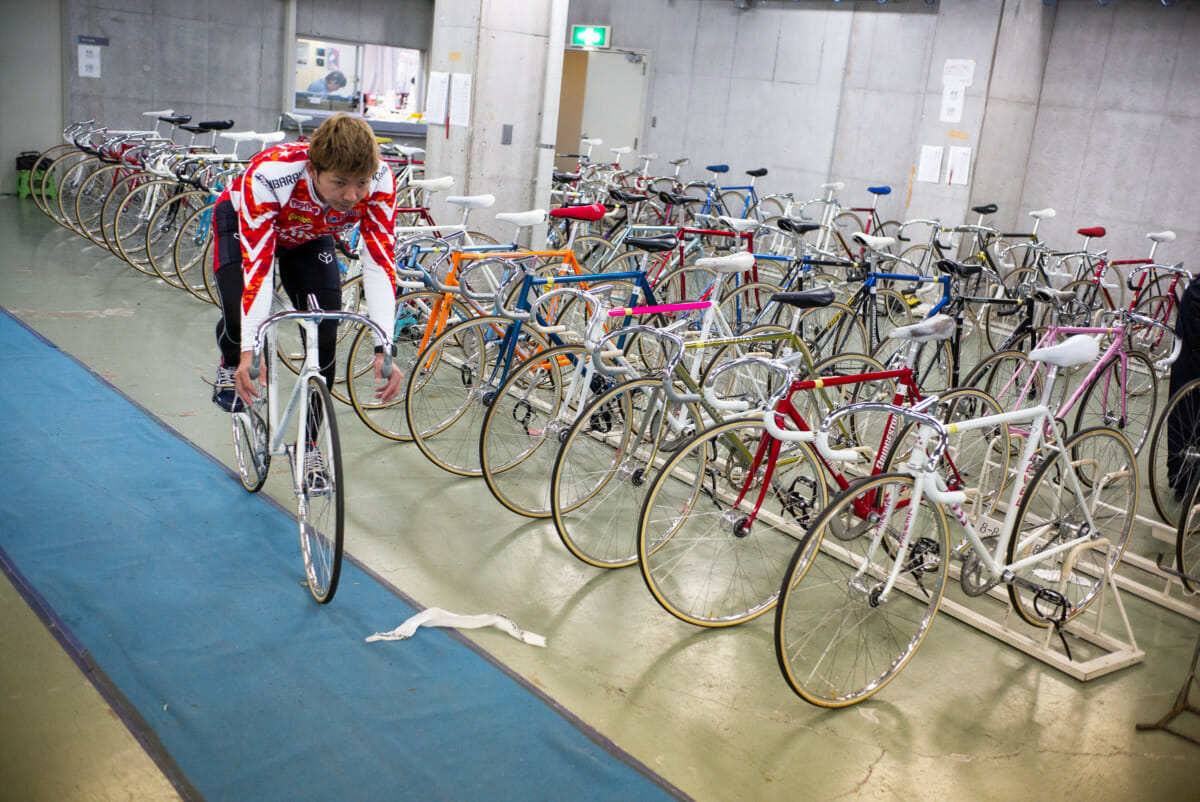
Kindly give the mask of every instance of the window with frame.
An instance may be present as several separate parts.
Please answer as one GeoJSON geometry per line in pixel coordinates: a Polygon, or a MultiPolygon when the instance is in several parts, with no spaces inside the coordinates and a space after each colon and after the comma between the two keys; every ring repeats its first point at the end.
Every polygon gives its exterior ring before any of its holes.
{"type": "Polygon", "coordinates": [[[318,117],[340,112],[349,112],[373,120],[393,122],[416,122],[421,119],[424,55],[419,50],[381,45],[352,43],[302,36],[297,38],[293,88],[293,111],[318,117]]]}

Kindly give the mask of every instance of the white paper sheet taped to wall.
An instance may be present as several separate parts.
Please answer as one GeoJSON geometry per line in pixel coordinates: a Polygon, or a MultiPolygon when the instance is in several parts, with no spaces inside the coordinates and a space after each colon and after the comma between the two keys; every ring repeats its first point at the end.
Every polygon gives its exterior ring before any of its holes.
{"type": "Polygon", "coordinates": [[[416,614],[392,631],[385,633],[377,633],[366,638],[366,642],[391,641],[409,639],[420,626],[431,626],[470,629],[494,627],[527,644],[542,647],[546,647],[546,640],[543,636],[525,631],[518,627],[514,621],[506,616],[495,614],[464,615],[448,612],[440,608],[433,607],[416,614]]]}

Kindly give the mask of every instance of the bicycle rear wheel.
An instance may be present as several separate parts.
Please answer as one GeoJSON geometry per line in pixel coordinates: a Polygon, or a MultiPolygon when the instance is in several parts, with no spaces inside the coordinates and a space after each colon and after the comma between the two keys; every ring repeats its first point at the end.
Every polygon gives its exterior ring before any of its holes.
{"type": "Polygon", "coordinates": [[[549,478],[556,458],[575,416],[591,395],[587,385],[595,379],[597,387],[604,387],[604,378],[591,369],[573,381],[577,367],[589,352],[581,345],[562,345],[535,356],[511,371],[485,412],[479,440],[479,456],[482,474],[489,489],[498,501],[513,512],[531,518],[550,517],[549,478]]]}
{"type": "Polygon", "coordinates": [[[1196,426],[1200,418],[1200,378],[1186,384],[1173,394],[1165,406],[1155,427],[1148,457],[1151,497],[1159,516],[1171,526],[1178,526],[1185,511],[1183,506],[1194,486],[1200,482],[1200,427],[1196,426]]]}
{"type": "Polygon", "coordinates": [[[298,493],[298,517],[302,552],[309,590],[319,603],[329,603],[336,592],[343,555],[344,535],[344,491],[340,443],[332,399],[321,377],[310,376],[306,383],[307,411],[304,437],[296,444],[295,452],[298,493]]]}
{"type": "Polygon", "coordinates": [[[56,196],[57,192],[53,185],[47,186],[47,178],[56,162],[62,157],[80,153],[76,146],[64,143],[53,147],[43,152],[39,157],[30,173],[30,190],[35,203],[42,212],[53,218],[53,214],[46,198],[46,192],[49,191],[56,196]]]}
{"type": "Polygon", "coordinates": [[[1121,360],[1115,356],[1102,368],[1095,381],[1090,383],[1079,400],[1074,429],[1078,431],[1094,426],[1103,426],[1119,431],[1129,439],[1135,454],[1140,453],[1152,426],[1157,405],[1157,380],[1153,364],[1145,354],[1137,351],[1128,351],[1123,382],[1121,360]]]}
{"type": "Polygon", "coordinates": [[[1006,554],[1009,565],[1086,534],[1109,541],[1107,556],[1093,548],[1060,552],[1012,570],[1016,576],[1062,594],[1066,609],[1060,609],[1039,593],[1015,583],[1008,585],[1010,599],[1020,617],[1034,626],[1045,627],[1051,623],[1047,615],[1066,622],[1082,613],[1098,595],[1105,570],[1114,570],[1125,550],[1138,502],[1138,473],[1136,457],[1127,439],[1115,430],[1097,426],[1077,433],[1064,442],[1061,450],[1048,457],[1036,471],[1021,500],[1006,554]],[[1096,530],[1089,531],[1088,515],[1096,530]]]}
{"type": "Polygon", "coordinates": [[[150,266],[161,279],[179,289],[184,289],[174,259],[176,242],[187,232],[184,226],[199,210],[207,205],[211,196],[207,191],[191,190],[177,195],[161,206],[150,220],[146,233],[145,253],[150,266]]]}
{"type": "Polygon", "coordinates": [[[616,568],[631,565],[637,560],[636,526],[647,492],[658,469],[660,455],[674,453],[700,425],[700,410],[692,405],[682,406],[665,399],[661,379],[641,378],[620,384],[596,396],[578,416],[556,458],[550,486],[551,512],[561,541],[579,560],[600,568],[616,568]]]}
{"type": "Polygon", "coordinates": [[[1131,345],[1143,351],[1154,360],[1160,360],[1168,357],[1175,345],[1176,336],[1173,332],[1178,305],[1173,296],[1155,295],[1144,295],[1138,301],[1134,311],[1168,327],[1166,331],[1160,328],[1134,322],[1130,327],[1129,335],[1132,339],[1131,345]]]}
{"type": "MultiPolygon", "coordinates": [[[[422,351],[409,375],[406,390],[406,412],[409,429],[420,450],[431,462],[452,473],[464,476],[481,476],[482,470],[479,459],[479,438],[486,407],[503,376],[501,345],[506,332],[513,322],[503,317],[488,316],[473,319],[445,331],[422,351]]],[[[514,352],[515,359],[526,359],[548,348],[547,340],[524,325],[514,352]]]]}
{"type": "Polygon", "coordinates": [[[91,173],[80,186],[74,202],[74,216],[80,232],[98,246],[107,248],[102,230],[102,211],[106,197],[118,182],[121,168],[120,164],[109,164],[91,173]]]}
{"type": "MultiPolygon", "coordinates": [[[[382,402],[377,399],[373,366],[375,341],[372,332],[364,326],[355,337],[350,347],[346,370],[350,402],[361,421],[375,433],[392,440],[408,441],[412,439],[406,417],[406,396],[403,388],[392,401],[382,402]]],[[[418,291],[401,295],[396,301],[396,315],[393,331],[394,365],[407,377],[416,363],[425,332],[440,333],[438,320],[439,314],[445,314],[445,326],[452,326],[470,319],[472,313],[454,297],[433,291],[418,291]]]]}
{"type": "Polygon", "coordinates": [[[765,613],[776,604],[781,576],[806,528],[827,502],[824,475],[815,455],[807,445],[770,439],[761,420],[739,420],[716,425],[694,438],[664,466],[648,492],[638,527],[638,556],[646,586],[663,607],[682,620],[699,626],[720,627],[742,623],[765,613]],[[773,469],[767,485],[767,465],[773,469]]]}
{"type": "Polygon", "coordinates": [[[913,490],[913,478],[900,474],[881,474],[849,489],[833,499],[811,526],[784,573],[775,622],[774,638],[777,661],[790,688],[805,700],[820,707],[835,708],[856,704],[878,692],[902,670],[925,638],[945,591],[949,550],[946,517],[940,507],[924,497],[908,530],[910,541],[899,559],[903,568],[889,595],[882,596],[883,585],[894,563],[883,541],[901,544],[913,490]]]}
{"type": "Polygon", "coordinates": [[[1185,575],[1183,582],[1185,587],[1192,592],[1200,591],[1200,580],[1195,578],[1200,575],[1200,484],[1195,484],[1189,496],[1185,500],[1177,531],[1176,554],[1177,561],[1176,568],[1185,575]]]}
{"type": "Polygon", "coordinates": [[[245,488],[252,493],[258,492],[266,481],[270,465],[269,438],[267,419],[267,397],[265,388],[260,388],[260,397],[253,405],[231,414],[235,456],[240,480],[245,488]]]}
{"type": "Polygon", "coordinates": [[[216,204],[210,203],[195,210],[181,223],[179,234],[174,241],[171,259],[178,284],[191,294],[201,300],[210,303],[217,303],[208,288],[205,275],[211,272],[212,213],[216,204]]]}

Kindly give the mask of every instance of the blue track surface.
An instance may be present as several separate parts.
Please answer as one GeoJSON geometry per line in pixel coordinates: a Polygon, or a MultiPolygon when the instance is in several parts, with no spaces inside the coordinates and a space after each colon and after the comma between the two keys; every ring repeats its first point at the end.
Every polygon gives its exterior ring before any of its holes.
{"type": "Polygon", "coordinates": [[[350,563],[343,569],[342,590],[330,606],[318,606],[303,587],[296,524],[266,500],[246,493],[220,466],[7,314],[0,314],[0,375],[7,377],[0,401],[0,473],[6,485],[0,501],[0,561],[117,708],[185,795],[218,799],[656,799],[676,793],[518,681],[446,632],[425,629],[404,643],[366,644],[363,637],[414,612],[401,598],[350,563]]]}

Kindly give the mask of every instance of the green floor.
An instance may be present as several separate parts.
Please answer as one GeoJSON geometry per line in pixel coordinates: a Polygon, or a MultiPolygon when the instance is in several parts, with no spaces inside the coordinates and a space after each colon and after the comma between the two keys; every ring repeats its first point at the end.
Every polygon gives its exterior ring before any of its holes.
{"type": "MultiPolygon", "coordinates": [[[[1168,734],[1135,732],[1134,723],[1156,719],[1170,707],[1184,678],[1200,624],[1126,594],[1124,598],[1145,662],[1083,684],[947,616],[940,616],[918,655],[896,681],[863,705],[839,712],[811,708],[788,690],[774,661],[770,616],[734,629],[704,632],[669,617],[649,596],[636,569],[605,573],[577,562],[559,543],[550,524],[524,520],[500,508],[480,481],[454,478],[428,463],[416,449],[372,436],[347,408],[341,418],[349,487],[347,549],[422,604],[464,613],[500,612],[549,640],[548,649],[531,648],[492,631],[470,633],[479,644],[683,790],[699,799],[1141,799],[1200,798],[1200,748],[1168,734]]],[[[210,405],[204,380],[213,373],[215,308],[147,278],[44,217],[30,200],[0,197],[0,304],[206,450],[226,461],[232,457],[227,420],[210,405]]],[[[0,798],[27,800],[156,799],[173,797],[172,788],[6,581],[0,589],[0,798]]],[[[266,490],[282,498],[281,474],[274,471],[266,490]]],[[[1160,547],[1143,537],[1130,547],[1145,553],[1160,547]]],[[[379,620],[378,631],[392,630],[400,621],[379,620]]]]}

